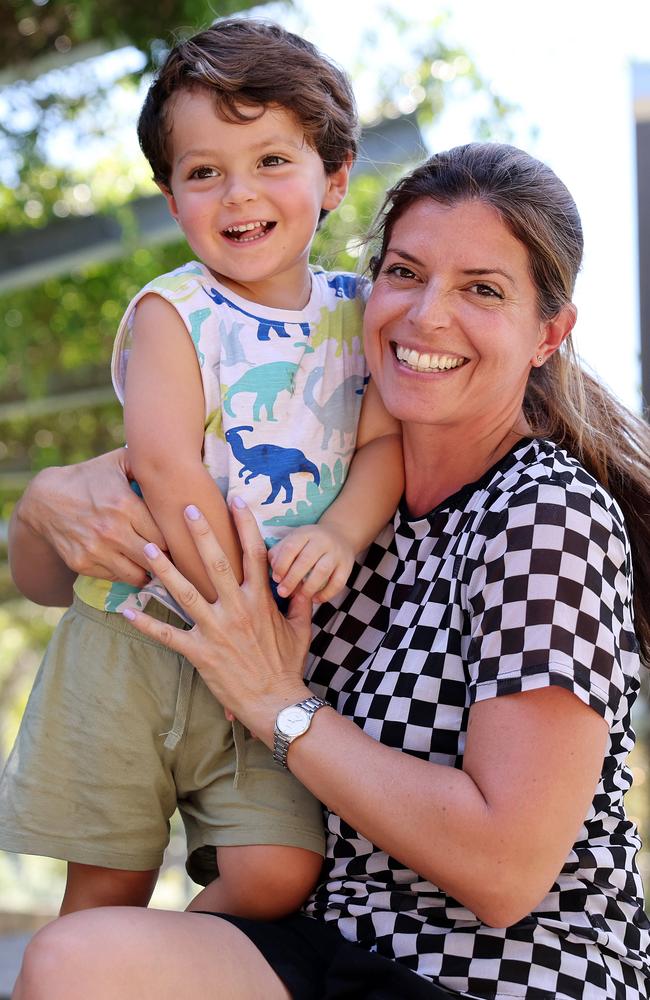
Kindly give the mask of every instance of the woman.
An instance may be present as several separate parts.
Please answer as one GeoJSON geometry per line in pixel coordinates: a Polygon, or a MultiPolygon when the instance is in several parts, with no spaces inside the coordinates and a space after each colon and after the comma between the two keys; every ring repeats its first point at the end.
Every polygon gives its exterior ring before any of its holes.
{"type": "MultiPolygon", "coordinates": [[[[310,631],[310,602],[298,595],[286,619],[276,612],[266,584],[266,556],[249,513],[235,502],[233,511],[244,549],[246,582],[239,588],[200,512],[188,507],[188,521],[220,600],[208,606],[152,544],[146,561],[198,622],[192,632],[178,632],[139,614],[134,619],[141,631],[189,656],[215,694],[325,803],[329,840],[323,880],[301,914],[277,926],[197,913],[176,914],[114,909],[72,915],[50,925],[29,945],[15,998],[134,997],[445,997],[640,1000],[648,995],[650,929],[634,859],[639,840],[621,804],[629,783],[630,709],[638,690],[639,648],[633,623],[632,560],[619,504],[626,513],[639,591],[643,594],[648,541],[649,439],[647,427],[618,406],[594,380],[581,375],[568,341],[577,314],[570,300],[583,249],[580,222],[570,194],[549,169],[514,147],[475,143],[434,157],[398,183],[388,196],[375,236],[378,246],[370,268],[375,283],[365,316],[366,351],[372,374],[388,409],[404,426],[406,492],[394,522],[370,548],[336,607],[324,605],[316,614],[306,686],[302,678],[310,631]],[[330,703],[287,713],[314,694],[330,703]]],[[[14,545],[50,561],[40,595],[67,587],[47,513],[69,495],[68,475],[101,496],[109,495],[92,470],[50,475],[21,506],[14,524],[14,545]]],[[[636,600],[636,629],[644,656],[650,652],[649,615],[636,600]]]]}

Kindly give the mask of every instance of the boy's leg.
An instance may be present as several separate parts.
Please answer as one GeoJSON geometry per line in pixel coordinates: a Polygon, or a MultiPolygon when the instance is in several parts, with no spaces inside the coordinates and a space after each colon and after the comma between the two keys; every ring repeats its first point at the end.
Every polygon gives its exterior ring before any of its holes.
{"type": "Polygon", "coordinates": [[[186,908],[191,911],[219,912],[261,920],[274,920],[290,914],[300,907],[314,887],[322,867],[322,855],[300,848],[266,845],[252,845],[241,847],[220,847],[217,852],[219,876],[198,894],[186,908]]]}
{"type": "Polygon", "coordinates": [[[193,880],[208,887],[191,904],[191,908],[271,919],[293,912],[305,900],[319,876],[324,850],[322,806],[287,770],[276,764],[265,745],[252,737],[236,722],[234,727],[226,720],[223,709],[215,700],[198,674],[194,676],[182,766],[175,770],[179,809],[186,829],[188,845],[187,869],[193,880]]]}
{"type": "Polygon", "coordinates": [[[172,727],[179,688],[180,658],[164,648],[143,640],[120,615],[99,612],[76,601],[61,620],[49,645],[28,701],[15,746],[0,777],[0,849],[59,858],[80,866],[71,876],[63,905],[66,911],[106,901],[105,890],[88,902],[82,874],[98,866],[128,873],[116,901],[142,902],[149,893],[168,841],[169,819],[177,802],[171,767],[175,753],[164,748],[165,733],[172,727]]]}
{"type": "Polygon", "coordinates": [[[60,915],[66,914],[81,910],[105,906],[147,906],[156,883],[159,869],[144,871],[134,871],[101,867],[70,862],[67,866],[66,888],[60,910],[60,915]]]}

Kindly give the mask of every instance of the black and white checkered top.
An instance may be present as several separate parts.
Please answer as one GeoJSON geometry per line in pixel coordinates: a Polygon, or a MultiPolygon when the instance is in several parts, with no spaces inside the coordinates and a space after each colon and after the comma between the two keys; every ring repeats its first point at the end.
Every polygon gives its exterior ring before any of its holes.
{"type": "Polygon", "coordinates": [[[403,508],[356,568],[337,608],[325,604],[316,615],[309,686],[375,739],[415,756],[453,767],[461,767],[470,707],[477,701],[555,684],[567,688],[608,722],[609,740],[601,778],[585,822],[554,886],[535,912],[512,927],[497,930],[484,925],[468,909],[376,847],[332,812],[326,814],[328,837],[326,877],[307,904],[307,913],[336,923],[345,937],[399,961],[450,990],[478,998],[542,1000],[645,1000],[650,994],[650,924],[642,909],[642,888],[635,861],[640,839],[624,813],[623,797],[632,780],[625,762],[634,740],[629,713],[638,691],[639,660],[632,619],[630,550],[619,507],[582,467],[550,441],[522,441],[476,483],[468,485],[424,517],[411,519],[403,508]]]}

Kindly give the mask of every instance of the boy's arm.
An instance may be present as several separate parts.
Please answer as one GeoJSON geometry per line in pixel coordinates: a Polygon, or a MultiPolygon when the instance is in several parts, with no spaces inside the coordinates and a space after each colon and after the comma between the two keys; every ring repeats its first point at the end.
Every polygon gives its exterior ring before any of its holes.
{"type": "Polygon", "coordinates": [[[404,489],[404,473],[401,425],[386,410],[374,383],[371,379],[364,395],[360,417],[356,448],[344,486],[336,499],[324,513],[318,523],[342,534],[356,555],[364,550],[393,516],[404,489]]]}
{"type": "Polygon", "coordinates": [[[357,438],[357,445],[344,486],[336,499],[322,515],[318,524],[295,529],[270,550],[269,557],[280,596],[289,596],[302,582],[304,593],[321,601],[329,600],[344,585],[351,570],[354,556],[365,549],[394,514],[404,487],[404,479],[401,425],[386,411],[374,383],[370,381],[363,400],[357,438]]]}
{"type": "Polygon", "coordinates": [[[208,600],[214,601],[216,596],[186,526],[183,511],[190,504],[196,505],[209,520],[238,578],[242,578],[241,552],[224,499],[203,464],[204,394],[197,357],[189,336],[175,309],[159,295],[146,295],[137,305],[134,321],[133,340],[126,376],[124,412],[126,436],[131,467],[148,506],[165,539],[172,559],[177,566],[208,600]]]}

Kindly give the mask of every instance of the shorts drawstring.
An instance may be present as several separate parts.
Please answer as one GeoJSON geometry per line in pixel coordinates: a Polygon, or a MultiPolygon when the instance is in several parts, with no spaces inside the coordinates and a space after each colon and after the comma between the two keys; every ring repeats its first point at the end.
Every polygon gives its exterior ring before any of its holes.
{"type": "MultiPolygon", "coordinates": [[[[170,750],[175,750],[184,734],[187,722],[190,702],[191,690],[195,669],[191,663],[183,659],[180,672],[174,717],[171,729],[166,733],[160,735],[165,735],[164,748],[170,750]]],[[[246,744],[246,734],[243,725],[237,720],[232,721],[232,730],[236,759],[236,766],[233,787],[237,788],[240,780],[245,773],[246,744]]]]}
{"type": "Polygon", "coordinates": [[[236,767],[233,787],[237,788],[241,777],[245,776],[245,741],[246,739],[244,727],[239,721],[235,719],[232,724],[232,728],[236,758],[236,767]]]}
{"type": "Polygon", "coordinates": [[[178,689],[173,723],[169,732],[161,735],[165,735],[164,747],[169,750],[174,750],[184,735],[187,720],[190,701],[191,687],[195,668],[187,660],[183,659],[180,672],[178,689]]]}

